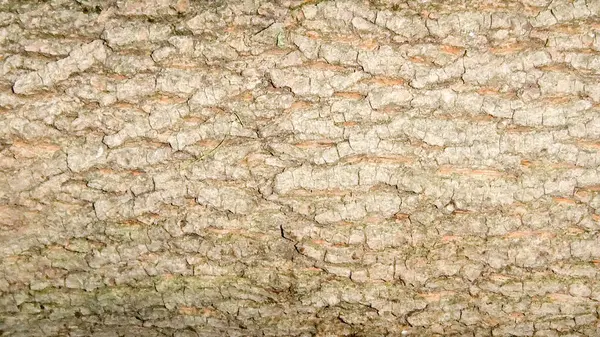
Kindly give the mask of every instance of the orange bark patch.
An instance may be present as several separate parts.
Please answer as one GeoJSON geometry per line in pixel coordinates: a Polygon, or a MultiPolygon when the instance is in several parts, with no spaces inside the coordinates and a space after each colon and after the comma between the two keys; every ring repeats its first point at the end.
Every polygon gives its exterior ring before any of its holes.
{"type": "Polygon", "coordinates": [[[194,307],[180,307],[178,311],[179,311],[179,314],[184,315],[197,315],[199,312],[198,308],[194,307]]]}
{"type": "Polygon", "coordinates": [[[112,169],[108,168],[102,168],[98,169],[98,172],[102,174],[114,174],[116,171],[112,169]]]}
{"type": "Polygon", "coordinates": [[[334,42],[344,43],[347,44],[356,42],[361,40],[359,36],[353,35],[335,35],[330,37],[330,40],[334,42]]]}
{"type": "Polygon", "coordinates": [[[555,163],[549,164],[539,161],[521,160],[521,165],[527,167],[546,167],[548,166],[554,169],[572,169],[577,167],[578,166],[570,163],[555,163]]]}
{"type": "Polygon", "coordinates": [[[207,308],[187,307],[180,307],[178,311],[181,315],[192,316],[199,316],[197,315],[206,316],[210,316],[215,314],[215,310],[211,308],[207,308]]]}
{"type": "Polygon", "coordinates": [[[553,64],[555,65],[548,65],[539,67],[540,70],[545,71],[546,71],[567,72],[571,70],[565,65],[557,64],[553,64]]]}
{"type": "Polygon", "coordinates": [[[388,105],[377,109],[376,108],[377,112],[393,115],[405,111],[405,109],[392,105],[388,105]]]}
{"type": "Polygon", "coordinates": [[[450,175],[454,174],[470,176],[483,177],[489,177],[491,178],[504,176],[506,174],[498,170],[484,169],[476,169],[462,168],[447,166],[443,166],[438,170],[438,174],[446,175],[450,175]]]}
{"type": "Polygon", "coordinates": [[[519,126],[513,125],[511,126],[506,128],[506,132],[513,133],[522,133],[531,132],[535,130],[533,127],[519,126]]]}
{"type": "Polygon", "coordinates": [[[306,31],[306,36],[310,38],[311,39],[315,40],[320,38],[320,34],[314,31],[308,31],[307,33],[306,31]]]}
{"type": "Polygon", "coordinates": [[[563,197],[552,197],[553,201],[560,204],[576,204],[576,201],[572,199],[563,197]]]}
{"type": "Polygon", "coordinates": [[[443,241],[441,242],[450,242],[455,241],[460,239],[460,237],[459,236],[451,235],[445,235],[447,236],[443,236],[441,240],[443,241]]]}
{"type": "Polygon", "coordinates": [[[247,91],[247,92],[242,93],[239,95],[237,96],[241,99],[240,100],[244,101],[249,102],[253,101],[254,98],[252,92],[247,91]]]}
{"type": "Polygon", "coordinates": [[[425,57],[417,56],[412,56],[414,57],[410,57],[408,60],[414,63],[424,64],[427,63],[431,63],[424,58],[425,57]]]}
{"type": "Polygon", "coordinates": [[[127,219],[119,223],[125,226],[139,226],[144,224],[139,221],[140,220],[135,219],[127,219]]]}
{"type": "Polygon", "coordinates": [[[172,274],[168,273],[167,274],[163,274],[162,277],[163,279],[167,280],[171,280],[175,278],[176,277],[172,274]]]}
{"type": "Polygon", "coordinates": [[[107,82],[105,79],[101,79],[94,78],[90,79],[90,85],[94,88],[101,91],[105,91],[107,88],[107,82]]]}
{"type": "Polygon", "coordinates": [[[25,158],[35,158],[43,156],[48,156],[62,149],[60,146],[52,143],[46,142],[40,142],[33,144],[25,142],[19,141],[15,141],[11,147],[11,151],[18,157],[25,158]]]}
{"type": "Polygon", "coordinates": [[[189,0],[178,0],[175,5],[174,7],[176,10],[177,11],[181,13],[187,11],[189,8],[189,0]]]}
{"type": "Polygon", "coordinates": [[[577,227],[570,227],[565,231],[570,235],[576,235],[581,234],[585,232],[586,231],[581,228],[577,227]]]}
{"type": "Polygon", "coordinates": [[[165,147],[165,146],[170,147],[168,144],[157,141],[146,141],[142,144],[147,148],[156,149],[160,148],[165,147]]]}
{"type": "Polygon", "coordinates": [[[136,107],[136,106],[130,103],[120,102],[118,102],[112,105],[112,106],[116,108],[123,109],[135,109],[136,107]]]}
{"type": "Polygon", "coordinates": [[[383,222],[385,219],[379,216],[369,216],[364,218],[364,222],[371,224],[377,224],[383,222]]]}
{"type": "Polygon", "coordinates": [[[209,227],[206,230],[212,233],[223,235],[232,234],[240,234],[244,233],[244,230],[240,229],[226,229],[209,227]]]}
{"type": "Polygon", "coordinates": [[[332,95],[335,97],[346,98],[346,99],[359,100],[365,98],[365,95],[362,94],[358,92],[336,92],[332,95]]]}
{"type": "Polygon", "coordinates": [[[484,96],[493,95],[497,95],[499,94],[499,90],[497,88],[485,87],[480,89],[476,92],[480,95],[486,95],[484,96]]]}
{"type": "Polygon", "coordinates": [[[445,45],[441,47],[441,51],[448,54],[455,55],[459,55],[463,53],[465,48],[448,45],[445,45]]]}
{"type": "Polygon", "coordinates": [[[553,167],[551,168],[562,169],[572,169],[577,167],[577,165],[569,163],[555,163],[549,166],[553,167]]]}
{"type": "Polygon", "coordinates": [[[203,308],[202,310],[202,314],[205,316],[209,316],[214,314],[217,312],[214,309],[210,308],[203,308]]]}
{"type": "Polygon", "coordinates": [[[134,176],[138,176],[146,174],[145,173],[144,171],[136,170],[133,170],[129,171],[129,173],[134,176]]]}
{"type": "Polygon", "coordinates": [[[347,70],[344,67],[330,64],[325,62],[320,61],[316,61],[314,62],[306,63],[306,67],[313,69],[319,70],[330,71],[339,72],[347,70]]]}
{"type": "Polygon", "coordinates": [[[374,40],[364,40],[366,41],[358,40],[362,42],[357,46],[362,50],[365,50],[370,51],[374,50],[380,45],[374,40]]]}
{"type": "Polygon", "coordinates": [[[353,223],[349,221],[341,220],[334,223],[338,226],[352,226],[353,224],[353,223]]]}
{"type": "Polygon", "coordinates": [[[600,150],[600,142],[584,141],[578,141],[576,144],[581,147],[589,149],[600,150]]]}
{"type": "Polygon", "coordinates": [[[547,295],[547,297],[556,302],[569,302],[573,300],[573,297],[569,295],[557,293],[555,293],[547,295]]]}
{"type": "Polygon", "coordinates": [[[533,164],[534,163],[528,160],[521,160],[520,164],[523,166],[528,167],[532,166],[533,164]]]}
{"type": "Polygon", "coordinates": [[[489,49],[491,53],[498,55],[505,55],[515,53],[523,50],[527,47],[523,44],[517,43],[513,43],[511,44],[507,44],[497,47],[489,49]]]}
{"type": "Polygon", "coordinates": [[[152,219],[159,219],[161,217],[160,214],[151,212],[149,214],[148,212],[148,217],[150,217],[152,219]]]}
{"type": "Polygon", "coordinates": [[[177,69],[181,69],[185,70],[197,68],[199,65],[199,64],[191,62],[187,62],[175,61],[167,64],[166,65],[167,67],[177,69]]]}
{"type": "Polygon", "coordinates": [[[424,293],[419,293],[418,295],[422,297],[424,299],[429,302],[435,302],[439,301],[443,298],[449,297],[455,294],[455,292],[451,291],[440,291],[442,292],[424,293]]]}
{"type": "Polygon", "coordinates": [[[474,5],[476,9],[488,12],[491,12],[498,11],[498,9],[504,9],[508,7],[508,4],[500,1],[490,1],[488,2],[476,3],[472,5],[474,5]]]}
{"type": "MultiPolygon", "coordinates": [[[[203,123],[205,122],[205,118],[193,116],[187,116],[183,118],[183,120],[184,122],[192,124],[198,124],[203,123]]],[[[218,113],[222,111],[221,110],[217,111],[214,112],[218,113]]],[[[210,107],[209,109],[211,109],[210,107]]]]}
{"type": "Polygon", "coordinates": [[[331,140],[325,139],[323,140],[313,140],[297,143],[294,145],[300,148],[328,148],[333,146],[337,143],[331,140]]]}
{"type": "Polygon", "coordinates": [[[178,97],[174,96],[162,95],[158,95],[157,97],[156,95],[156,100],[158,103],[165,104],[177,104],[184,103],[186,100],[186,98],[178,97]]]}
{"type": "Polygon", "coordinates": [[[544,97],[541,102],[552,104],[563,104],[571,102],[576,100],[576,97],[570,96],[547,96],[549,97],[544,97]]]}
{"type": "Polygon", "coordinates": [[[359,124],[356,122],[343,122],[341,125],[345,127],[351,127],[356,126],[359,124]]]}
{"type": "Polygon", "coordinates": [[[533,6],[529,5],[523,5],[521,9],[522,13],[527,16],[537,16],[540,12],[541,11],[540,7],[533,6]]]}
{"type": "Polygon", "coordinates": [[[487,114],[482,114],[480,115],[476,115],[470,116],[469,115],[467,119],[472,121],[483,122],[493,121],[495,118],[494,116],[487,114]]]}
{"type": "MultiPolygon", "coordinates": [[[[584,188],[580,189],[577,189],[574,194],[577,197],[581,199],[585,199],[590,197],[590,192],[584,188]]],[[[599,189],[600,191],[600,185],[596,185],[599,189]]]]}
{"type": "Polygon", "coordinates": [[[0,225],[13,227],[21,224],[23,216],[24,215],[23,210],[16,206],[0,206],[0,225]]]}
{"type": "Polygon", "coordinates": [[[127,79],[127,76],[118,74],[111,74],[107,75],[107,77],[113,80],[123,80],[127,79]]]}
{"type": "Polygon", "coordinates": [[[265,156],[257,153],[252,153],[247,156],[241,160],[239,162],[244,165],[248,165],[253,167],[256,166],[263,164],[265,160],[265,156]]]}
{"type": "MultiPolygon", "coordinates": [[[[565,24],[559,25],[552,26],[551,29],[553,31],[564,33],[571,35],[572,35],[583,32],[582,28],[578,25],[565,24]]],[[[587,25],[586,25],[582,27],[587,27],[587,25]]]]}
{"type": "Polygon", "coordinates": [[[285,110],[287,111],[291,111],[305,109],[312,107],[312,103],[304,101],[296,101],[290,106],[291,107],[285,110]]]}

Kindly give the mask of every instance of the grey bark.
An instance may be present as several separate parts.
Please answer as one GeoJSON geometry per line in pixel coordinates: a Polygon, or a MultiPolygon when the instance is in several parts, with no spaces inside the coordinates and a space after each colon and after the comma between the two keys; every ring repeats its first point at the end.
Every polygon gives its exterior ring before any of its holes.
{"type": "Polygon", "coordinates": [[[600,336],[598,316],[600,245],[600,1],[512,1],[303,1],[71,0],[31,1],[0,1],[0,330],[3,336],[555,336],[600,336]]]}

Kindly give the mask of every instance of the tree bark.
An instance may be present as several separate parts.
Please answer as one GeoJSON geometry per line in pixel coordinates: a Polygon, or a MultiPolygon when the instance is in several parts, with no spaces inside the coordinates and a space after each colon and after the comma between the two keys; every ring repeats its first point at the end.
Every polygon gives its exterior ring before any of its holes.
{"type": "Polygon", "coordinates": [[[8,336],[600,336],[598,313],[600,244],[600,0],[444,1],[300,1],[74,0],[28,1],[7,0],[0,3],[0,332],[8,336]]]}

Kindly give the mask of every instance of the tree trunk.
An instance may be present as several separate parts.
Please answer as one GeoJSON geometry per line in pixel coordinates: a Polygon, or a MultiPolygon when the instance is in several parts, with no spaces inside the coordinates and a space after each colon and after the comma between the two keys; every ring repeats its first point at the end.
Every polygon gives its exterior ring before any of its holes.
{"type": "Polygon", "coordinates": [[[600,288],[600,5],[600,0],[415,1],[324,1],[274,0],[221,1],[155,0],[134,1],[66,0],[32,1],[4,0],[0,5],[0,325],[2,336],[462,336],[598,336],[600,288]]]}

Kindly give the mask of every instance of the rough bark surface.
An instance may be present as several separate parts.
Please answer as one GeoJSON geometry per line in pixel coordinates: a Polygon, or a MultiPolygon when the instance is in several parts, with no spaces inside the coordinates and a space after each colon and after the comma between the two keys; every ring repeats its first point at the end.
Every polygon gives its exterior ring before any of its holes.
{"type": "Polygon", "coordinates": [[[95,1],[8,1],[0,3],[0,329],[4,336],[433,336],[599,336],[600,286],[600,0],[420,1],[203,1],[169,0],[95,1]]]}

